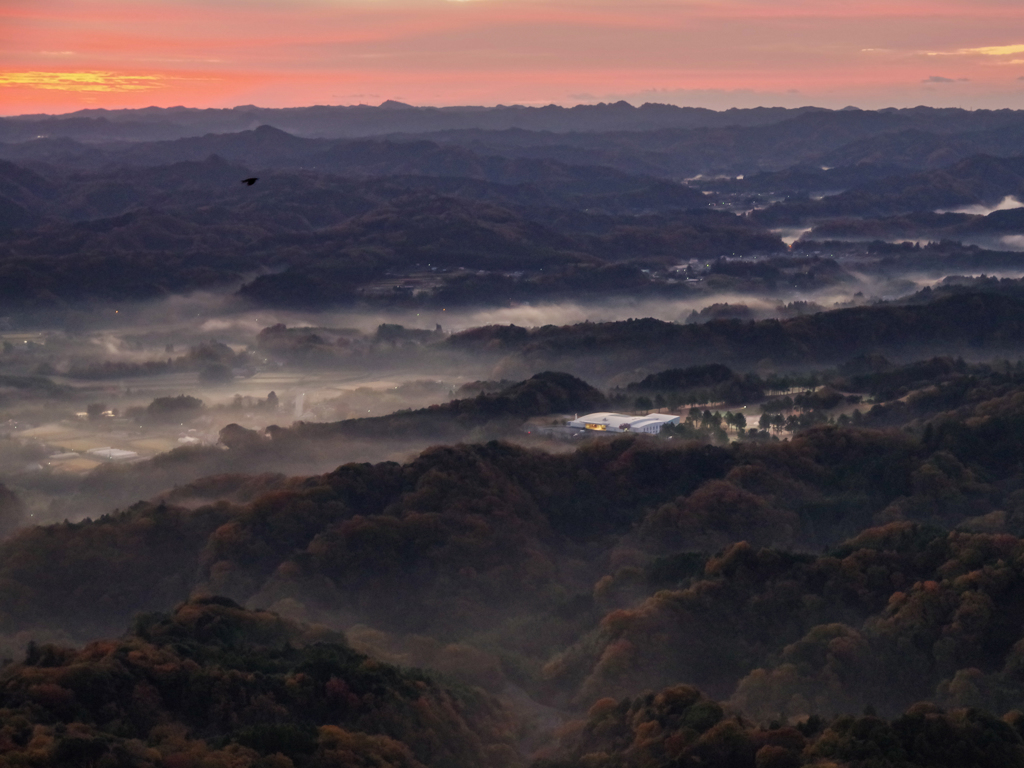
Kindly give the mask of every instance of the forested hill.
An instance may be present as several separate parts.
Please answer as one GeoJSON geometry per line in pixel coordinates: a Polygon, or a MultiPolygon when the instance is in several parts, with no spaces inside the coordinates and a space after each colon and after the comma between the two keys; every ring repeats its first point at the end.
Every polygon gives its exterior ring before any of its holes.
{"type": "Polygon", "coordinates": [[[840,309],[788,319],[755,321],[717,320],[701,324],[683,325],[648,318],[606,323],[593,323],[525,329],[514,326],[487,326],[453,335],[446,343],[457,349],[507,353],[501,369],[504,376],[558,364],[559,369],[583,376],[600,376],[636,367],[654,371],[720,362],[738,368],[752,367],[761,362],[781,366],[836,364],[858,355],[879,352],[898,358],[921,357],[937,354],[991,355],[1015,353],[1024,347],[1024,297],[991,293],[959,293],[923,303],[883,304],[840,309]]]}
{"type": "MultiPolygon", "coordinates": [[[[981,371],[947,366],[947,380],[906,396],[906,429],[888,432],[839,426],[810,428],[786,442],[762,440],[720,447],[633,435],[592,441],[558,455],[500,443],[433,448],[406,464],[346,465],[324,475],[293,478],[212,478],[100,519],[25,529],[0,545],[0,640],[12,647],[20,632],[93,638],[118,631],[139,611],[166,611],[192,594],[217,594],[300,619],[343,623],[363,648],[407,664],[439,667],[460,680],[498,692],[510,681],[544,704],[580,712],[604,697],[634,696],[687,680],[757,720],[859,711],[870,704],[889,717],[923,698],[942,706],[982,706],[999,713],[1024,705],[1024,683],[1019,674],[1024,515],[1022,373],[1016,369],[981,371]],[[245,502],[209,501],[213,488],[229,489],[244,481],[252,488],[245,502]],[[844,647],[841,659],[826,649],[844,647]]],[[[892,389],[928,373],[921,369],[875,374],[874,385],[892,389]]]]}
{"type": "Polygon", "coordinates": [[[1024,194],[1024,157],[993,157],[985,155],[975,155],[944,168],[911,174],[892,174],[854,184],[843,192],[818,199],[806,199],[788,203],[778,203],[764,210],[754,212],[754,217],[765,224],[795,223],[834,217],[858,217],[869,218],[919,212],[932,214],[937,210],[984,204],[995,205],[1005,198],[1024,194]]]}
{"type": "Polygon", "coordinates": [[[274,441],[296,438],[336,437],[391,438],[423,438],[439,441],[456,441],[467,438],[471,430],[492,425],[490,429],[517,427],[530,417],[556,414],[600,411],[608,406],[608,400],[601,392],[579,379],[568,374],[553,372],[544,372],[494,393],[481,393],[473,399],[456,399],[440,405],[378,417],[361,418],[331,423],[299,423],[290,430],[275,430],[274,441]]]}
{"type": "Polygon", "coordinates": [[[510,768],[518,763],[515,719],[491,697],[461,685],[453,692],[422,672],[402,671],[353,651],[340,633],[298,625],[265,612],[248,612],[225,598],[198,598],[178,606],[172,613],[141,616],[126,637],[94,642],[80,650],[54,646],[30,646],[24,662],[7,668],[0,684],[0,707],[4,717],[0,757],[6,766],[24,761],[37,766],[231,766],[235,768],[317,768],[329,766],[364,766],[378,768],[510,768]]]}
{"type": "Polygon", "coordinates": [[[199,598],[180,605],[170,614],[141,616],[126,637],[93,642],[80,650],[53,645],[31,646],[23,662],[8,667],[0,684],[4,723],[0,754],[5,764],[60,768],[68,766],[286,768],[520,768],[531,763],[537,768],[650,768],[667,765],[718,768],[863,767],[865,753],[878,768],[1014,768],[1024,763],[1024,715],[1014,710],[1001,719],[976,709],[947,711],[933,704],[919,703],[889,723],[869,710],[863,717],[812,715],[793,724],[774,722],[757,725],[688,685],[678,684],[639,696],[599,699],[584,716],[559,729],[559,738],[532,760],[523,748],[531,724],[479,689],[442,683],[426,672],[398,669],[353,651],[339,634],[282,620],[265,612],[248,612],[224,598],[199,598]]]}
{"type": "Polygon", "coordinates": [[[677,684],[644,695],[599,699],[584,716],[559,729],[559,737],[531,760],[523,736],[531,733],[530,721],[512,713],[499,699],[465,685],[444,683],[424,671],[399,669],[352,650],[340,634],[287,621],[268,613],[247,611],[225,598],[197,598],[177,606],[172,613],[141,616],[126,637],[94,642],[79,650],[55,645],[31,645],[23,662],[8,666],[0,683],[0,704],[5,718],[0,753],[5,764],[61,768],[68,766],[286,768],[521,768],[532,763],[537,768],[652,768],[669,764],[710,768],[861,767],[866,753],[879,768],[1013,768],[1024,763],[1024,714],[1012,710],[1001,720],[977,709],[946,711],[934,704],[918,703],[890,723],[869,711],[864,717],[814,715],[793,723],[755,723],[689,685],[677,684]]]}
{"type": "Polygon", "coordinates": [[[251,189],[238,181],[256,174],[251,169],[218,156],[145,168],[115,167],[81,174],[50,167],[44,175],[12,163],[0,162],[0,300],[13,311],[109,301],[141,300],[242,283],[244,275],[262,274],[243,288],[240,295],[251,303],[307,307],[345,304],[369,298],[365,290],[382,281],[387,288],[378,299],[401,301],[406,295],[387,292],[405,276],[428,274],[437,291],[453,282],[447,303],[490,303],[507,290],[530,290],[533,283],[517,284],[523,273],[555,272],[554,286],[537,286],[562,295],[589,284],[601,290],[630,290],[649,281],[637,264],[628,265],[626,281],[612,269],[637,257],[636,242],[643,241],[646,262],[676,264],[680,250],[699,258],[737,251],[779,252],[785,248],[778,236],[728,212],[708,210],[702,194],[681,185],[600,168],[571,167],[549,161],[501,161],[498,171],[471,153],[457,153],[465,162],[450,170],[468,176],[436,176],[442,170],[431,166],[433,149],[424,142],[390,152],[385,169],[406,175],[356,179],[294,168],[266,173],[251,189]],[[498,285],[465,285],[466,280],[482,272],[498,285]]]}

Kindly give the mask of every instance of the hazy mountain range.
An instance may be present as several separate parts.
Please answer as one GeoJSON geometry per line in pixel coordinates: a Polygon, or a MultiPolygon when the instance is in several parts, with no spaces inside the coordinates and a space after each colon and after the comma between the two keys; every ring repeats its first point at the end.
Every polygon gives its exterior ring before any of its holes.
{"type": "MultiPolygon", "coordinates": [[[[278,110],[243,107],[227,110],[201,110],[181,108],[109,111],[88,110],[61,116],[28,116],[0,119],[0,143],[33,142],[21,159],[49,157],[64,162],[95,163],[124,152],[135,161],[142,159],[118,143],[166,141],[207,136],[208,144],[190,143],[158,148],[164,159],[196,159],[194,152],[213,152],[208,134],[237,133],[268,125],[299,137],[330,139],[386,136],[419,137],[472,149],[481,154],[556,159],[575,164],[603,165],[631,172],[681,178],[702,173],[748,173],[763,169],[777,170],[801,161],[830,166],[870,163],[915,168],[936,168],[979,152],[997,155],[1019,154],[1024,140],[1024,113],[1012,110],[980,111],[923,108],[879,111],[765,108],[721,111],[648,104],[638,108],[622,103],[573,107],[420,108],[388,102],[378,107],[316,107],[278,110]],[[89,150],[68,142],[86,142],[89,150]]],[[[3,156],[11,158],[12,148],[6,147],[3,156]]]]}

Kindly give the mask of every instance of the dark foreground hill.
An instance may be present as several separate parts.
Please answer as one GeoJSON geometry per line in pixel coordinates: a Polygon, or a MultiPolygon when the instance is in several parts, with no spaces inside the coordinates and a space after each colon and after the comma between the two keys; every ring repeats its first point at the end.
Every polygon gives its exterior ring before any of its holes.
{"type": "Polygon", "coordinates": [[[0,740],[0,761],[9,766],[26,760],[37,766],[232,766],[236,768],[272,768],[346,766],[409,768],[508,768],[520,763],[515,747],[515,722],[496,701],[479,691],[447,689],[423,672],[402,671],[352,651],[340,634],[297,625],[265,612],[248,612],[224,598],[198,598],[177,607],[172,613],[141,616],[125,638],[95,642],[80,650],[31,645],[23,662],[6,668],[0,687],[3,736],[0,740]]]}
{"type": "MultiPolygon", "coordinates": [[[[427,672],[399,669],[353,651],[339,634],[286,621],[268,613],[246,611],[225,598],[195,598],[168,613],[141,616],[126,637],[93,642],[79,650],[52,645],[30,645],[23,661],[7,666],[0,684],[0,712],[3,716],[0,758],[5,765],[66,766],[287,768],[516,768],[531,762],[518,748],[523,722],[497,700],[478,689],[441,684],[427,672]]],[[[667,765],[719,768],[796,768],[800,766],[861,766],[866,753],[878,768],[959,768],[968,765],[1015,768],[1024,764],[1024,715],[1013,710],[1000,719],[976,709],[946,711],[932,704],[917,704],[890,723],[871,714],[859,718],[810,716],[793,725],[752,723],[686,685],[675,685],[637,697],[599,699],[584,718],[561,729],[559,741],[535,756],[534,768],[644,768],[667,765]]]]}
{"type": "Polygon", "coordinates": [[[1001,719],[975,709],[961,709],[948,712],[931,704],[919,703],[889,723],[869,712],[862,717],[845,716],[826,721],[816,715],[792,725],[776,722],[757,728],[700,694],[695,688],[676,685],[632,699],[602,699],[592,707],[585,722],[573,723],[555,757],[537,761],[534,768],[647,768],[666,765],[741,768],[797,768],[801,766],[871,766],[879,768],[960,768],[967,765],[1012,767],[1024,765],[1024,714],[1014,710],[1001,719]]]}
{"type": "MultiPolygon", "coordinates": [[[[170,613],[140,617],[127,637],[96,641],[79,650],[51,645],[30,646],[23,661],[8,666],[0,683],[0,708],[3,718],[0,758],[5,765],[59,766],[289,768],[516,768],[532,761],[518,750],[523,724],[492,696],[465,686],[443,686],[426,672],[401,670],[353,651],[340,635],[292,623],[265,612],[247,612],[225,598],[195,598],[170,613]]],[[[757,726],[688,685],[675,685],[637,697],[599,699],[583,718],[561,729],[559,742],[537,754],[534,768],[645,768],[668,765],[711,768],[796,768],[800,766],[863,766],[865,754],[877,768],[1017,768],[1024,764],[1024,714],[1012,710],[1001,719],[973,708],[949,711],[921,702],[890,723],[870,713],[863,717],[807,717],[793,726],[776,722],[757,726]]]]}
{"type": "Polygon", "coordinates": [[[409,463],[349,464],[323,475],[293,478],[212,477],[100,519],[25,529],[0,545],[0,639],[13,654],[20,637],[66,633],[89,639],[116,631],[140,611],[164,611],[193,594],[221,594],[247,605],[344,628],[364,648],[413,666],[437,666],[459,679],[500,692],[510,681],[547,705],[580,712],[604,697],[632,697],[681,682],[696,685],[759,722],[874,708],[889,717],[924,699],[946,708],[977,706],[999,713],[1023,706],[1024,596],[1024,374],[1019,366],[980,367],[940,358],[900,369],[872,359],[848,368],[849,386],[891,401],[854,416],[854,422],[899,424],[892,432],[838,425],[809,428],[780,443],[767,435],[721,447],[683,441],[675,431],[661,439],[631,436],[588,441],[575,450],[553,453],[498,443],[431,448],[409,463]]]}

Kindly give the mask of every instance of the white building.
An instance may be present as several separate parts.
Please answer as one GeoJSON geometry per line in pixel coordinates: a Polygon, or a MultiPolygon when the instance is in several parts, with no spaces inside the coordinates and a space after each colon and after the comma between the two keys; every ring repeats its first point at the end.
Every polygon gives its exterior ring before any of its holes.
{"type": "Polygon", "coordinates": [[[569,427],[595,431],[603,431],[619,433],[623,432],[657,434],[665,425],[675,425],[679,423],[679,415],[657,413],[640,416],[633,416],[615,413],[600,412],[583,416],[567,423],[569,427]]]}
{"type": "Polygon", "coordinates": [[[97,458],[101,458],[116,461],[124,461],[138,458],[139,454],[137,452],[118,449],[107,447],[102,448],[87,449],[86,453],[97,458]]]}

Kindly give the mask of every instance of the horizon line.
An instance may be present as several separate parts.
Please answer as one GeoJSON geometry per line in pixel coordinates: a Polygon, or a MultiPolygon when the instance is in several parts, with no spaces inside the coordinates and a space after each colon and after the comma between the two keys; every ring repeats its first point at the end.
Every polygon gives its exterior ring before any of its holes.
{"type": "Polygon", "coordinates": [[[721,109],[700,106],[672,104],[663,102],[647,102],[637,105],[623,99],[612,102],[580,102],[569,106],[553,103],[538,105],[531,104],[459,105],[416,105],[392,99],[387,99],[376,105],[363,103],[353,104],[311,104],[303,106],[274,107],[249,104],[220,107],[190,107],[183,104],[164,107],[158,106],[110,108],[104,107],[90,107],[68,112],[0,114],[0,119],[59,118],[89,113],[114,113],[186,110],[200,112],[235,111],[295,111],[312,109],[435,110],[441,111],[518,109],[525,110],[557,109],[562,110],[624,106],[634,110],[652,107],[657,107],[675,110],[692,110],[721,114],[732,112],[747,112],[759,110],[777,110],[789,112],[813,110],[825,112],[898,112],[920,110],[978,112],[1019,112],[1024,110],[1010,107],[995,108],[939,107],[924,104],[902,107],[891,106],[874,109],[849,105],[839,108],[823,107],[812,104],[791,107],[775,105],[760,105],[752,107],[729,107],[721,109]]]}

